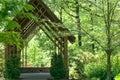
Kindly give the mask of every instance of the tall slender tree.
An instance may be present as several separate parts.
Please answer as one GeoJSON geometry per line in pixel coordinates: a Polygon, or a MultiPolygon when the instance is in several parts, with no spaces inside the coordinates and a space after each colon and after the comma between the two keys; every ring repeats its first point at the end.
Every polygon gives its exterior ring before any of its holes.
{"type": "Polygon", "coordinates": [[[78,32],[78,45],[81,46],[82,46],[82,37],[81,30],[80,17],[80,12],[79,1],[77,0],[75,0],[76,10],[76,21],[78,32]]]}
{"type": "MultiPolygon", "coordinates": [[[[100,35],[102,34],[101,39],[97,38],[99,37],[94,38],[96,37],[93,38],[91,34],[84,29],[84,32],[88,34],[91,38],[92,39],[94,39],[99,45],[100,46],[101,46],[107,55],[107,80],[111,80],[111,56],[113,52],[114,50],[115,52],[116,46],[117,48],[120,44],[120,42],[119,44],[120,39],[117,37],[120,36],[119,24],[118,21],[119,21],[118,16],[117,14],[120,13],[120,11],[118,11],[119,7],[119,0],[114,0],[114,2],[110,0],[100,0],[102,1],[96,0],[97,2],[97,4],[93,3],[93,1],[89,0],[85,0],[89,2],[90,4],[91,2],[94,7],[97,7],[97,12],[101,12],[99,13],[93,13],[98,15],[97,16],[99,15],[100,16],[97,21],[101,22],[101,25],[99,22],[98,24],[100,24],[100,25],[96,25],[98,26],[102,25],[101,26],[101,30],[99,30],[99,33],[102,33],[98,35],[100,35]]],[[[94,36],[97,36],[97,35],[96,33],[94,36]]]]}

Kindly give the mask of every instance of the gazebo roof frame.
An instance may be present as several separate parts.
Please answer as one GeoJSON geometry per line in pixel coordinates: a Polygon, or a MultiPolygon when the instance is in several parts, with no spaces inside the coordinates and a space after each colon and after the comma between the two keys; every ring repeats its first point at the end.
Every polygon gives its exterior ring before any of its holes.
{"type": "MultiPolygon", "coordinates": [[[[45,26],[45,29],[49,31],[49,33],[48,33],[44,31],[46,30],[43,30],[43,27],[39,26],[44,24],[45,25],[44,23],[37,22],[33,20],[29,20],[28,18],[19,19],[21,18],[17,17],[15,19],[21,26],[21,31],[22,31],[21,33],[23,38],[25,39],[29,37],[32,32],[35,33],[40,29],[42,29],[48,37],[53,41],[52,38],[50,38],[49,34],[50,32],[55,31],[53,32],[57,33],[57,34],[56,38],[57,37],[59,36],[57,32],[61,32],[61,33],[65,32],[70,33],[70,32],[67,28],[63,27],[63,25],[60,27],[55,26],[57,27],[53,26],[45,26]]],[[[49,22],[58,23],[58,25],[61,23],[61,22],[51,10],[46,6],[42,0],[30,0],[30,1],[29,3],[36,9],[31,12],[37,17],[41,19],[47,20],[46,21],[46,22],[48,25],[51,23],[49,22]]],[[[75,42],[75,37],[71,35],[68,35],[67,37],[70,42],[73,43],[75,42]]],[[[59,41],[57,38],[56,39],[59,41]]],[[[33,35],[34,37],[34,34],[33,35]]]]}

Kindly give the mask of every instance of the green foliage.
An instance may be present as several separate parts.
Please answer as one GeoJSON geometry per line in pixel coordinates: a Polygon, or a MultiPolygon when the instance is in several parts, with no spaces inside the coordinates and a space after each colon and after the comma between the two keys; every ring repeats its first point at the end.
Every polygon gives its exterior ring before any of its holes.
{"type": "Polygon", "coordinates": [[[27,5],[25,0],[3,0],[5,1],[1,0],[0,1],[0,44],[1,42],[4,43],[6,44],[4,45],[11,44],[9,45],[14,44],[18,46],[16,47],[20,47],[20,43],[22,40],[20,33],[13,30],[19,30],[20,32],[21,27],[19,23],[12,19],[16,16],[20,16],[18,17],[22,18],[26,17],[30,19],[37,20],[37,18],[31,13],[29,12],[35,8],[31,5],[29,4],[28,3],[27,5]]]}
{"type": "Polygon", "coordinates": [[[50,61],[53,50],[54,51],[53,47],[54,48],[53,42],[51,41],[50,40],[45,34],[46,33],[42,33],[44,32],[40,30],[33,38],[33,39],[30,40],[27,47],[27,51],[28,63],[30,63],[30,66],[34,66],[38,67],[42,64],[46,67],[50,67],[50,61]]]}
{"type": "Polygon", "coordinates": [[[106,69],[105,64],[101,63],[92,63],[88,65],[87,64],[85,71],[88,77],[91,78],[95,78],[93,77],[100,78],[100,80],[105,80],[106,78],[106,69]]]}
{"type": "MultiPolygon", "coordinates": [[[[96,60],[96,62],[93,62],[86,65],[85,70],[85,75],[86,73],[87,77],[91,78],[95,78],[93,77],[98,78],[101,80],[105,80],[107,76],[106,73],[106,59],[102,59],[102,56],[100,60],[96,60]]],[[[119,74],[120,70],[120,66],[119,61],[120,63],[120,57],[116,56],[113,56],[111,61],[112,61],[111,75],[112,78],[116,78],[114,77],[119,74]]]]}
{"type": "MultiPolygon", "coordinates": [[[[68,26],[69,29],[71,29],[71,31],[74,31],[74,35],[78,34],[77,35],[78,37],[79,33],[78,35],[79,31],[81,36],[82,34],[82,46],[78,49],[84,49],[82,50],[91,52],[95,53],[98,53],[104,51],[108,54],[109,58],[107,59],[108,61],[109,62],[105,65],[108,65],[107,69],[107,73],[110,73],[111,71],[110,67],[110,54],[113,54],[112,50],[113,51],[115,51],[117,48],[117,46],[120,50],[120,31],[119,26],[120,26],[119,22],[120,22],[118,14],[120,14],[120,8],[119,6],[120,0],[58,0],[57,2],[61,1],[59,2],[57,6],[53,7],[50,8],[54,9],[53,8],[56,10],[52,10],[58,15],[60,15],[60,11],[57,10],[61,10],[59,8],[60,6],[62,9],[62,13],[61,13],[63,18],[62,20],[66,26],[68,26]],[[78,1],[78,4],[75,4],[75,1],[78,1]],[[75,12],[80,12],[79,14],[75,14],[75,12]],[[76,18],[80,17],[80,21],[76,18]],[[80,26],[80,28],[77,28],[77,26],[80,26]],[[78,7],[81,9],[76,9],[78,7]],[[65,2],[62,4],[60,3],[65,2]],[[59,7],[58,6],[59,4],[59,7]],[[68,16],[70,17],[67,17],[68,16]],[[71,25],[72,24],[74,25],[71,25]]],[[[52,3],[53,2],[54,2],[56,1],[54,0],[46,0],[52,3]]],[[[111,74],[108,74],[108,79],[110,78],[111,74]]],[[[75,42],[78,43],[78,41],[75,42]]],[[[119,52],[119,50],[116,51],[119,52]]],[[[75,49],[77,46],[74,48],[75,49]]]]}
{"type": "Polygon", "coordinates": [[[11,45],[15,44],[19,49],[20,47],[20,41],[22,41],[22,40],[21,36],[19,32],[15,32],[14,31],[10,32],[0,32],[0,42],[4,43],[5,45],[10,44],[11,45]]]}
{"type": "MultiPolygon", "coordinates": [[[[98,54],[92,54],[90,53],[77,50],[72,51],[72,47],[74,48],[73,46],[71,47],[70,48],[71,51],[69,52],[72,52],[69,57],[70,59],[69,58],[70,62],[70,78],[73,79],[79,79],[81,80],[85,78],[89,80],[89,79],[98,78],[94,80],[100,79],[103,80],[107,79],[106,78],[106,57],[104,53],[98,54]]],[[[113,56],[111,60],[112,62],[111,61],[112,65],[111,72],[112,73],[111,76],[113,79],[120,71],[120,66],[119,61],[120,63],[120,59],[119,55],[115,55],[117,56],[113,56]]]]}
{"type": "Polygon", "coordinates": [[[120,80],[120,74],[118,74],[115,78],[115,80],[120,80]]]}
{"type": "Polygon", "coordinates": [[[61,53],[57,54],[56,52],[55,54],[53,54],[51,61],[50,73],[54,78],[55,80],[59,80],[65,78],[66,76],[66,71],[64,65],[63,57],[61,53]]]}
{"type": "MultiPolygon", "coordinates": [[[[120,7],[119,5],[120,1],[118,0],[79,0],[80,14],[78,14],[80,17],[80,22],[82,39],[82,43],[83,43],[81,47],[78,47],[77,42],[78,44],[78,40],[77,39],[75,45],[69,45],[69,51],[70,69],[71,67],[73,71],[72,73],[73,75],[77,74],[77,78],[81,76],[81,74],[82,74],[86,73],[88,77],[98,77],[102,79],[105,78],[106,68],[105,69],[106,61],[100,59],[101,63],[96,59],[95,60],[96,55],[100,55],[106,48],[107,50],[107,41],[109,40],[111,41],[110,45],[111,45],[109,49],[113,49],[115,54],[119,53],[120,47],[120,28],[119,30],[120,22],[119,16],[120,12],[120,7]],[[92,44],[94,44],[94,53],[95,55],[87,53],[83,53],[79,52],[79,48],[86,52],[92,52],[92,44]],[[110,38],[107,38],[108,34],[106,35],[109,25],[110,25],[110,38]],[[109,1],[109,5],[107,8],[107,1],[109,1]],[[110,11],[106,11],[108,7],[110,7],[108,10],[110,11]],[[109,23],[110,20],[110,24],[109,23]]],[[[36,17],[32,14],[28,13],[32,11],[34,8],[30,4],[26,5],[26,0],[0,0],[0,42],[2,42],[8,44],[15,44],[20,45],[21,36],[20,33],[19,33],[12,31],[16,28],[18,29],[20,28],[19,24],[14,21],[11,20],[17,15],[22,18],[27,17],[27,18],[36,20],[36,17]],[[7,30],[12,30],[8,32],[3,32],[7,30]],[[25,11],[20,11],[24,8],[25,11]]],[[[43,0],[52,10],[60,19],[61,14],[62,16],[62,21],[65,26],[77,37],[78,33],[77,22],[76,18],[75,9],[77,5],[75,4],[75,0],[43,0]]],[[[44,36],[40,34],[38,37],[39,42],[34,42],[29,46],[34,45],[29,49],[28,53],[30,53],[29,57],[29,61],[35,63],[35,65],[39,66],[41,62],[42,63],[45,63],[46,65],[49,60],[50,59],[44,59],[49,55],[51,48],[51,43],[44,36]],[[40,55],[41,56],[36,56],[36,55],[40,55]]],[[[117,63],[117,57],[115,57],[112,62],[112,77],[116,76],[120,71],[119,68],[119,63],[117,63]]]]}
{"type": "Polygon", "coordinates": [[[19,57],[15,55],[11,55],[10,58],[7,59],[5,63],[5,73],[4,71],[5,78],[12,79],[12,80],[17,79],[19,78],[20,74],[20,58],[19,57]]]}
{"type": "Polygon", "coordinates": [[[0,77],[3,76],[4,66],[4,47],[1,43],[0,45],[0,77]]]}
{"type": "Polygon", "coordinates": [[[27,3],[24,7],[25,11],[27,11],[27,12],[35,9],[34,8],[32,5],[28,4],[27,3]]]}
{"type": "Polygon", "coordinates": [[[10,21],[6,27],[5,25],[5,29],[11,31],[13,31],[15,29],[20,29],[20,25],[15,21],[10,21]]]}
{"type": "Polygon", "coordinates": [[[86,78],[86,74],[84,73],[85,67],[86,65],[92,62],[95,62],[97,57],[94,55],[88,52],[83,51],[76,48],[76,51],[73,46],[72,47],[69,48],[71,48],[70,51],[69,55],[70,53],[69,59],[70,63],[69,61],[70,67],[70,78],[75,79],[81,79],[81,80],[85,78],[86,78]],[[72,48],[73,47],[74,51],[72,51],[72,48]]]}
{"type": "Polygon", "coordinates": [[[120,72],[120,62],[119,64],[120,60],[120,56],[116,55],[112,57],[112,66],[111,70],[112,74],[112,76],[114,79],[116,75],[117,76],[120,72]]]}

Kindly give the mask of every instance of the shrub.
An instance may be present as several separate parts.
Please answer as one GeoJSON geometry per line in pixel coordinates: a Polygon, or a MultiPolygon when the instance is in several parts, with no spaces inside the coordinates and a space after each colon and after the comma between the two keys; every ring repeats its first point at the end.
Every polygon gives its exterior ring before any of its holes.
{"type": "MultiPolygon", "coordinates": [[[[94,78],[92,77],[99,78],[101,80],[105,80],[107,76],[106,73],[106,59],[101,60],[99,63],[99,61],[87,64],[85,68],[85,74],[90,78],[94,78]]],[[[113,56],[111,60],[111,76],[112,80],[114,80],[112,79],[116,77],[115,76],[119,74],[120,70],[120,65],[119,61],[120,63],[120,58],[117,56],[113,56]]]]}
{"type": "Polygon", "coordinates": [[[119,64],[120,60],[120,57],[118,56],[114,56],[112,59],[112,66],[111,70],[112,74],[112,78],[116,78],[114,77],[117,76],[120,72],[120,62],[119,64]]]}
{"type": "Polygon", "coordinates": [[[93,77],[98,78],[101,80],[105,80],[106,78],[106,68],[105,64],[99,63],[92,63],[88,65],[87,64],[85,71],[86,75],[90,78],[95,78],[93,77]]]}
{"type": "Polygon", "coordinates": [[[118,74],[115,78],[115,80],[120,80],[120,74],[118,74]]]}
{"type": "Polygon", "coordinates": [[[65,78],[66,76],[66,71],[64,65],[63,57],[62,54],[58,54],[57,53],[53,54],[51,61],[50,73],[54,78],[55,80],[59,80],[65,78]]]}
{"type": "Polygon", "coordinates": [[[13,80],[16,79],[18,79],[20,75],[20,57],[19,57],[15,55],[11,55],[13,56],[9,56],[11,57],[7,59],[5,63],[5,73],[4,71],[5,78],[13,80]]]}

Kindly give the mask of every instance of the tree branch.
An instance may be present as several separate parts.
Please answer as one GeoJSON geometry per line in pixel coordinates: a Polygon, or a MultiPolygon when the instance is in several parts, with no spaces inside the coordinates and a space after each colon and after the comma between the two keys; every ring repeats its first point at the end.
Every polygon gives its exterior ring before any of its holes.
{"type": "MultiPolygon", "coordinates": [[[[88,12],[91,12],[91,9],[84,7],[81,5],[79,5],[81,8],[88,12]]],[[[96,13],[93,14],[98,17],[104,17],[102,16],[101,16],[96,13]]]]}
{"type": "Polygon", "coordinates": [[[120,46],[120,40],[115,47],[112,48],[114,49],[120,46]]]}
{"type": "Polygon", "coordinates": [[[92,4],[99,9],[103,9],[101,8],[91,1],[89,0],[87,0],[88,2],[92,4]]]}
{"type": "Polygon", "coordinates": [[[104,46],[101,45],[99,41],[94,38],[92,38],[94,37],[90,35],[87,31],[82,28],[81,28],[89,37],[100,45],[103,50],[105,50],[104,46]]]}
{"type": "MultiPolygon", "coordinates": [[[[106,28],[107,29],[107,23],[106,15],[105,11],[104,0],[102,0],[103,8],[102,7],[103,17],[105,25],[106,28]]],[[[106,35],[107,33],[107,31],[106,29],[106,35]]]]}
{"type": "Polygon", "coordinates": [[[62,9],[70,16],[74,17],[75,19],[76,16],[72,14],[71,15],[68,11],[67,12],[65,8],[62,9]]]}
{"type": "Polygon", "coordinates": [[[114,6],[111,10],[111,20],[112,22],[112,18],[113,18],[116,7],[119,1],[120,0],[116,1],[115,5],[114,6]]]}
{"type": "Polygon", "coordinates": [[[117,32],[115,33],[117,34],[113,34],[112,37],[116,36],[116,35],[120,34],[120,31],[119,31],[117,32]]]}

